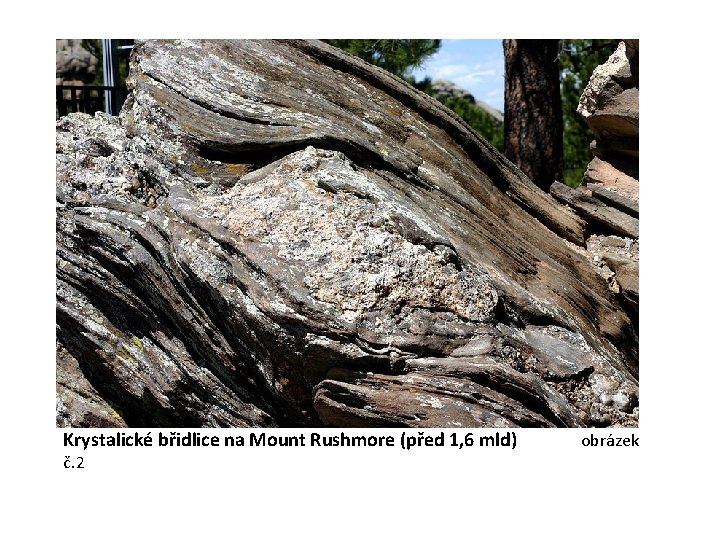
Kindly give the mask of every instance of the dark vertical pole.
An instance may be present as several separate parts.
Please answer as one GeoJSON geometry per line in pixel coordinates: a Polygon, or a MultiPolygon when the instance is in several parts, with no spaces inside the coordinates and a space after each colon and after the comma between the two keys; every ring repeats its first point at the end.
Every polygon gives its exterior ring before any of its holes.
{"type": "Polygon", "coordinates": [[[91,114],[92,109],[91,92],[89,89],[81,89],[80,92],[79,99],[81,99],[81,106],[79,106],[79,111],[86,113],[91,114]]]}
{"type": "Polygon", "coordinates": [[[77,96],[76,91],[76,87],[74,86],[70,88],[70,93],[72,105],[71,108],[72,112],[81,112],[80,109],[80,103],[77,96]]]}
{"type": "Polygon", "coordinates": [[[56,100],[58,112],[58,117],[66,116],[67,112],[67,107],[64,99],[63,90],[61,86],[56,86],[56,100]]]}

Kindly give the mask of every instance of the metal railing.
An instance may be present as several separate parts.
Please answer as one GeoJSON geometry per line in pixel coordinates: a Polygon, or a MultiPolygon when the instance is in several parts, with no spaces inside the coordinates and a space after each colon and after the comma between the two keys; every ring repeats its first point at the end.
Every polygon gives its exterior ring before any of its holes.
{"type": "Polygon", "coordinates": [[[127,88],[118,86],[88,86],[56,85],[56,105],[57,117],[64,116],[72,112],[81,112],[92,114],[98,111],[105,111],[105,101],[108,94],[112,96],[114,114],[118,113],[128,94],[127,88]]]}

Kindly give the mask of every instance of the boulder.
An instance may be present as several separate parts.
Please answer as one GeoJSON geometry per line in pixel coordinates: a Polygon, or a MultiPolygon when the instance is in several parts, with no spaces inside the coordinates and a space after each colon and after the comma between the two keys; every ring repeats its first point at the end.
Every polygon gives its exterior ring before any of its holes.
{"type": "Polygon", "coordinates": [[[410,427],[635,426],[638,421],[637,327],[630,311],[595,270],[585,244],[587,223],[541,190],[450,111],[396,77],[318,41],[212,41],[180,40],[139,42],[131,56],[130,95],[119,116],[71,114],[57,121],[56,175],[57,293],[57,424],[72,427],[406,426],[410,427]]]}
{"type": "Polygon", "coordinates": [[[587,86],[581,96],[578,111],[585,119],[596,137],[590,148],[596,157],[590,165],[583,180],[585,184],[598,183],[611,190],[617,185],[618,192],[637,201],[637,194],[639,190],[638,162],[639,158],[639,40],[628,40],[620,42],[616,50],[605,63],[595,69],[587,86]]]}
{"type": "MultiPolygon", "coordinates": [[[[600,111],[626,89],[630,89],[638,86],[638,77],[628,57],[628,48],[625,41],[621,41],[616,50],[605,63],[595,69],[581,97],[577,110],[583,117],[589,118],[600,111]]],[[[632,52],[630,56],[634,59],[637,57],[637,52],[632,52]]],[[[639,45],[635,45],[632,51],[638,51],[639,45]]]]}
{"type": "Polygon", "coordinates": [[[595,134],[602,140],[617,138],[639,138],[639,90],[635,88],[630,88],[610,97],[591,115],[587,117],[588,124],[595,134]]]}
{"type": "MultiPolygon", "coordinates": [[[[601,186],[606,189],[630,200],[636,204],[639,202],[639,182],[636,178],[626,173],[612,163],[604,160],[598,157],[594,157],[588,166],[584,176],[585,183],[588,187],[597,186],[601,186]]],[[[617,159],[614,164],[619,164],[617,159]]],[[[639,213],[639,208],[634,212],[639,213]]]]}
{"type": "Polygon", "coordinates": [[[82,40],[76,39],[58,39],[56,42],[56,84],[78,85],[89,84],[95,77],[98,61],[96,57],[89,51],[82,46],[82,40]]]}
{"type": "Polygon", "coordinates": [[[551,186],[550,191],[557,199],[567,204],[587,220],[614,232],[619,233],[626,237],[639,238],[639,219],[628,214],[625,210],[605,203],[602,197],[597,197],[598,193],[591,190],[579,189],[574,189],[555,181],[551,186]]]}
{"type": "MultiPolygon", "coordinates": [[[[588,165],[581,186],[574,190],[556,183],[551,188],[553,195],[587,221],[586,248],[595,269],[606,282],[610,290],[615,293],[636,325],[639,312],[639,72],[639,40],[623,40],[606,62],[595,69],[590,80],[581,97],[578,110],[586,119],[596,138],[590,146],[595,157],[588,165]]],[[[592,414],[591,418],[599,418],[598,414],[592,414]]]]}

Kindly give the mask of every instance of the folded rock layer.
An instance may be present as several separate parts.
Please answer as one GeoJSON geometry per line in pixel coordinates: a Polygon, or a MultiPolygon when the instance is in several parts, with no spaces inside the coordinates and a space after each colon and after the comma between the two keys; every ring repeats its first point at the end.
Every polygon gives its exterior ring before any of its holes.
{"type": "Polygon", "coordinates": [[[594,270],[585,250],[585,223],[542,191],[450,111],[397,78],[322,43],[301,41],[181,41],[140,42],[133,51],[128,99],[119,118],[71,114],[57,123],[57,422],[59,426],[276,426],[409,427],[632,426],[638,422],[637,332],[618,297],[594,270]]]}

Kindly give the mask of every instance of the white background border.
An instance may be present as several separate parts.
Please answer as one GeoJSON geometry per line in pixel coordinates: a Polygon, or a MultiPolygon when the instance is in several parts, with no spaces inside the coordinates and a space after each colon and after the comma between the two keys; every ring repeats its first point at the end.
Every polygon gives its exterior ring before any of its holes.
{"type": "MultiPolygon", "coordinates": [[[[713,39],[715,19],[691,1],[669,6],[629,1],[584,5],[577,2],[445,3],[407,8],[387,2],[272,2],[228,8],[229,2],[116,3],[118,14],[101,4],[81,1],[49,7],[38,4],[7,7],[2,96],[4,181],[3,244],[3,367],[4,529],[15,534],[8,537],[101,538],[294,536],[328,538],[481,536],[579,538],[628,538],[637,534],[702,538],[712,535],[711,518],[716,506],[715,417],[718,374],[717,331],[717,171],[710,161],[715,154],[716,94],[713,39]],[[54,178],[51,81],[56,37],[302,37],[525,38],[640,37],[643,123],[642,149],[641,390],[640,449],[583,449],[579,440],[587,433],[574,430],[519,430],[517,450],[424,449],[408,452],[391,449],[240,449],[105,451],[87,452],[86,470],[63,470],[62,430],[54,429],[54,178]]],[[[624,437],[630,430],[613,430],[624,437]]]]}

